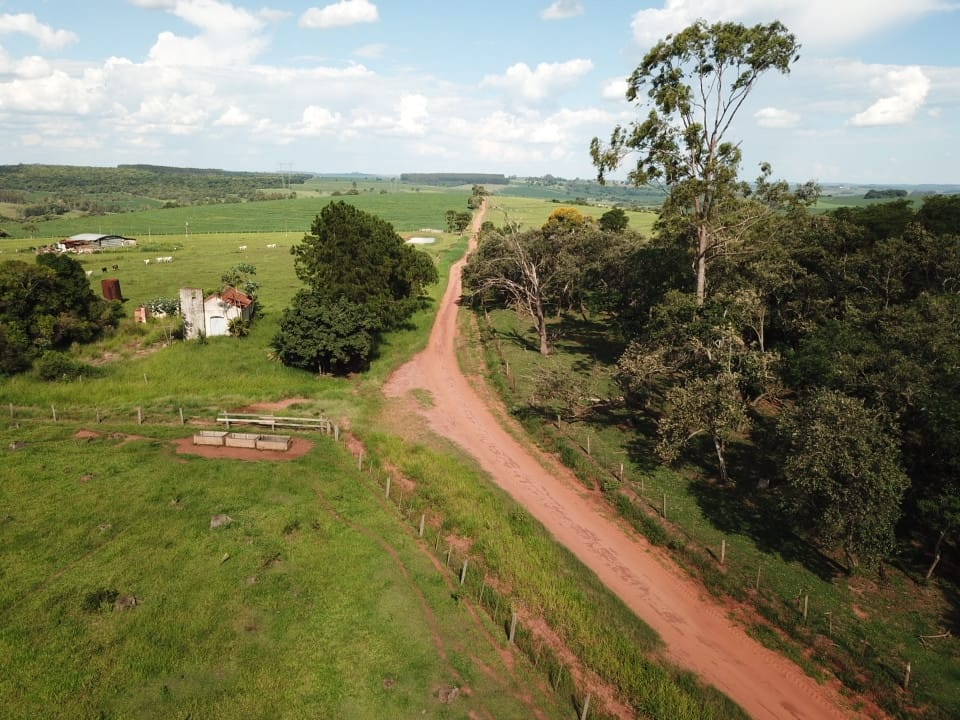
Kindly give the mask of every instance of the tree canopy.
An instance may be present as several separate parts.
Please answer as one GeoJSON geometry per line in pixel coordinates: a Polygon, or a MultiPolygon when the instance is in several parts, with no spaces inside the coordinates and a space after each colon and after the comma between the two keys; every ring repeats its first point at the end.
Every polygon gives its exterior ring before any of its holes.
{"type": "Polygon", "coordinates": [[[733,236],[737,228],[726,225],[728,205],[747,190],[737,180],[741,158],[739,144],[725,139],[731,123],[761,76],[771,70],[786,74],[798,57],[799,44],[779,21],[748,27],[734,23],[717,23],[709,26],[702,20],[658,43],[648,52],[628,80],[627,100],[633,102],[646,93],[649,112],[643,120],[614,128],[607,147],[594,137],[590,150],[601,181],[631,153],[639,156],[627,178],[636,185],[663,183],[670,193],[664,210],[684,219],[692,242],[697,299],[702,305],[707,295],[707,265],[733,236]]]}
{"type": "Polygon", "coordinates": [[[119,313],[119,303],[111,303],[95,296],[81,264],[67,255],[42,254],[37,256],[35,264],[13,261],[0,263],[0,374],[13,374],[29,368],[33,361],[46,351],[67,349],[74,342],[89,342],[98,336],[105,328],[116,325],[119,313]]]}
{"type": "Polygon", "coordinates": [[[421,305],[423,288],[438,281],[438,274],[431,257],[405,244],[390,223],[341,201],[331,203],[322,209],[304,240],[291,248],[297,275],[306,285],[295,297],[292,305],[284,311],[279,331],[273,342],[274,349],[283,363],[316,371],[341,373],[363,368],[372,355],[380,333],[397,327],[421,305]]]}

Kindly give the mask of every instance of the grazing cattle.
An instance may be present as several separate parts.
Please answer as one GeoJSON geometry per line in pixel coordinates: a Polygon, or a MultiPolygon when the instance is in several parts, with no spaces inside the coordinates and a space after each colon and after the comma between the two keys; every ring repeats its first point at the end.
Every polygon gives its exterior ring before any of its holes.
{"type": "Polygon", "coordinates": [[[276,243],[272,243],[265,246],[269,249],[274,249],[278,246],[277,245],[276,243]]]}
{"type": "Polygon", "coordinates": [[[238,247],[238,249],[241,253],[242,252],[247,250],[247,245],[242,245],[238,247]]]}
{"type": "Polygon", "coordinates": [[[147,265],[149,265],[151,261],[150,259],[145,259],[144,262],[147,265]]]}
{"type": "Polygon", "coordinates": [[[120,268],[119,267],[117,264],[114,264],[112,267],[113,270],[116,271],[120,268]]]}
{"type": "Polygon", "coordinates": [[[86,270],[85,272],[87,277],[88,277],[92,276],[94,271],[92,270],[86,270]]]}
{"type": "Polygon", "coordinates": [[[102,273],[107,273],[108,269],[107,267],[102,267],[101,270],[102,273]]]}

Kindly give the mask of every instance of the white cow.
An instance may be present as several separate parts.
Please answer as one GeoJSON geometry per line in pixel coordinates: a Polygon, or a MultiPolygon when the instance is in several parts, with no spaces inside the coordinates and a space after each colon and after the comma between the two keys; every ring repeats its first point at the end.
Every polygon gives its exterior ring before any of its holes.
{"type": "Polygon", "coordinates": [[[278,246],[277,245],[276,243],[272,243],[265,246],[269,249],[274,249],[278,246]]]}
{"type": "Polygon", "coordinates": [[[242,245],[237,249],[241,252],[246,251],[247,249],[247,245],[242,245]]]}
{"type": "Polygon", "coordinates": [[[151,260],[149,259],[145,259],[144,261],[145,265],[149,265],[151,262],[151,260]]]}

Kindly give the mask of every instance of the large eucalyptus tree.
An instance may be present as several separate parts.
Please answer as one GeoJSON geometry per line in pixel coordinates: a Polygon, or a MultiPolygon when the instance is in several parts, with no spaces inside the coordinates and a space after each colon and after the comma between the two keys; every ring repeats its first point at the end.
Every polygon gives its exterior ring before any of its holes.
{"type": "Polygon", "coordinates": [[[725,212],[747,188],[737,181],[741,156],[739,144],[726,139],[734,118],[762,75],[771,70],[786,74],[798,57],[798,42],[779,21],[748,27],[733,22],[708,25],[700,20],[675,35],[669,35],[650,50],[628,80],[626,99],[650,110],[644,119],[614,128],[608,146],[595,137],[591,144],[591,153],[601,181],[630,155],[637,154],[636,166],[627,175],[635,185],[662,184],[669,192],[665,213],[682,218],[691,241],[698,304],[703,305],[708,290],[707,265],[737,233],[737,216],[725,212]]]}

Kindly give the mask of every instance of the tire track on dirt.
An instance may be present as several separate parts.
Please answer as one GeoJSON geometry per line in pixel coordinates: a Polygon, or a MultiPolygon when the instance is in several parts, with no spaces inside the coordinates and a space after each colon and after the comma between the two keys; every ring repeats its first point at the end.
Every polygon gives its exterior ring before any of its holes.
{"type": "MultiPolygon", "coordinates": [[[[387,397],[401,397],[420,387],[433,395],[433,405],[427,409],[412,403],[436,433],[454,441],[476,459],[493,480],[529,511],[564,545],[597,574],[601,581],[656,630],[666,644],[666,657],[721,690],[758,720],[819,720],[860,716],[838,692],[837,683],[821,686],[792,662],[758,643],[726,616],[726,611],[668,559],[612,516],[612,512],[552,459],[522,445],[505,430],[460,371],[456,355],[458,300],[461,294],[461,273],[465,259],[451,267],[450,279],[426,349],[394,373],[383,388],[387,397]]],[[[476,246],[476,235],[486,211],[486,202],[474,220],[470,251],[476,246]]]]}

